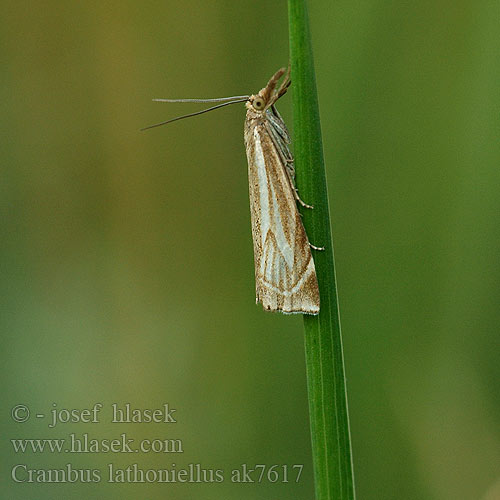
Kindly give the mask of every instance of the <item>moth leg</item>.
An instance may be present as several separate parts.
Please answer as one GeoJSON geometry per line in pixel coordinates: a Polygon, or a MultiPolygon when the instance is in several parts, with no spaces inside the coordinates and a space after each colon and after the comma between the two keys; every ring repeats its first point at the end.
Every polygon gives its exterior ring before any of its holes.
{"type": "Polygon", "coordinates": [[[287,173],[293,180],[295,177],[294,159],[290,152],[288,152],[288,156],[285,156],[283,152],[280,152],[280,154],[284,160],[287,173]]]}
{"type": "Polygon", "coordinates": [[[314,207],[305,203],[299,198],[298,190],[295,186],[295,181],[294,176],[295,178],[294,160],[290,153],[290,157],[284,158],[285,162],[285,167],[286,165],[285,171],[288,177],[290,184],[292,187],[295,200],[297,201],[305,208],[313,209],[314,207]]]}
{"type": "Polygon", "coordinates": [[[295,186],[295,177],[294,158],[287,145],[269,122],[266,122],[266,128],[277,151],[283,163],[284,169],[294,196],[295,200],[300,203],[303,207],[312,209],[314,207],[307,204],[300,199],[297,188],[295,186]]]}
{"type": "Polygon", "coordinates": [[[313,209],[314,207],[310,205],[307,204],[300,199],[297,188],[294,187],[293,190],[295,199],[305,208],[313,209]]]}
{"type": "Polygon", "coordinates": [[[325,247],[317,247],[313,245],[310,242],[309,245],[312,249],[319,251],[324,251],[325,249],[325,247]]]}
{"type": "Polygon", "coordinates": [[[295,200],[297,201],[305,208],[313,209],[314,207],[303,202],[299,197],[298,190],[295,186],[295,178],[294,180],[295,173],[293,156],[289,158],[285,158],[285,164],[286,166],[285,171],[288,177],[291,187],[292,187],[295,200]]]}

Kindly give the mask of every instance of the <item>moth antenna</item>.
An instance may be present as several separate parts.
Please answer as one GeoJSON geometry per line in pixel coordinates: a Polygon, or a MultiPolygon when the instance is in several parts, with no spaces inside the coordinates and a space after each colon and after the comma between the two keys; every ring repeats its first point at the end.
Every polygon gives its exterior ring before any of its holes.
{"type": "Polygon", "coordinates": [[[283,96],[287,91],[289,86],[291,85],[291,81],[290,76],[291,72],[291,68],[290,64],[289,64],[283,81],[276,94],[277,96],[276,100],[283,96]]]}
{"type": "Polygon", "coordinates": [[[280,78],[285,74],[286,70],[285,68],[281,68],[271,77],[266,86],[260,92],[261,96],[263,97],[265,101],[269,101],[272,96],[276,86],[280,78]]]}
{"type": "Polygon", "coordinates": [[[248,101],[248,97],[244,95],[244,98],[222,103],[200,111],[180,116],[170,119],[166,121],[142,128],[140,131],[142,131],[153,128],[161,126],[175,121],[190,117],[199,115],[231,104],[248,101]]]}
{"type": "Polygon", "coordinates": [[[234,100],[238,100],[242,99],[246,100],[251,96],[247,96],[241,95],[243,96],[235,96],[218,98],[214,98],[200,99],[196,98],[174,99],[169,99],[157,98],[152,100],[158,102],[179,103],[185,103],[189,102],[198,103],[218,102],[234,100]]]}

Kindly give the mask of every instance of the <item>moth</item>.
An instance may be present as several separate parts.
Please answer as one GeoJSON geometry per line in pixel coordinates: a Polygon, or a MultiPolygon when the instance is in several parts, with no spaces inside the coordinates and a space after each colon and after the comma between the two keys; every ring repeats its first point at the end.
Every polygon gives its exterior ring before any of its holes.
{"type": "Polygon", "coordinates": [[[177,117],[142,129],[144,130],[213,110],[231,104],[245,102],[246,114],[244,136],[248,166],[251,219],[254,253],[256,296],[256,303],[260,302],[265,310],[316,315],[321,308],[317,278],[311,249],[323,250],[310,244],[296,203],[310,209],[314,208],[300,200],[295,183],[294,159],[290,149],[290,136],[286,126],[275,105],[277,100],[286,93],[291,83],[289,70],[281,68],[271,78],[265,87],[256,94],[212,99],[154,99],[161,102],[222,102],[205,110],[177,117]]]}

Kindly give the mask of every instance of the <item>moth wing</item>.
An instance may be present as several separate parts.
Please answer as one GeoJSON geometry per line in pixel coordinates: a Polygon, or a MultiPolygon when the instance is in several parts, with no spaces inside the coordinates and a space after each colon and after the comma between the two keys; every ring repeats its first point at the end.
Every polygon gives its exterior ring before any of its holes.
{"type": "Polygon", "coordinates": [[[247,153],[249,172],[250,198],[254,249],[256,290],[256,301],[262,303],[264,309],[289,313],[300,313],[317,314],[319,310],[319,294],[315,268],[308,239],[296,204],[290,177],[286,171],[286,166],[264,123],[259,123],[246,132],[247,153]]]}

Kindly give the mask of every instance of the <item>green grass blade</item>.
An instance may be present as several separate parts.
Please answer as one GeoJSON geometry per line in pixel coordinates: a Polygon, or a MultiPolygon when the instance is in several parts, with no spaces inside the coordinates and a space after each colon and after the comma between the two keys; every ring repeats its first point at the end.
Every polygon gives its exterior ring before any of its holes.
{"type": "Polygon", "coordinates": [[[289,0],[290,53],[292,74],[294,144],[297,184],[301,198],[306,202],[315,205],[313,210],[302,210],[306,231],[312,244],[325,247],[325,251],[313,251],[319,284],[321,305],[319,316],[304,316],[306,363],[316,500],[350,500],[355,498],[346,389],[337,293],[327,191],[318,103],[306,0],[289,0]]]}

